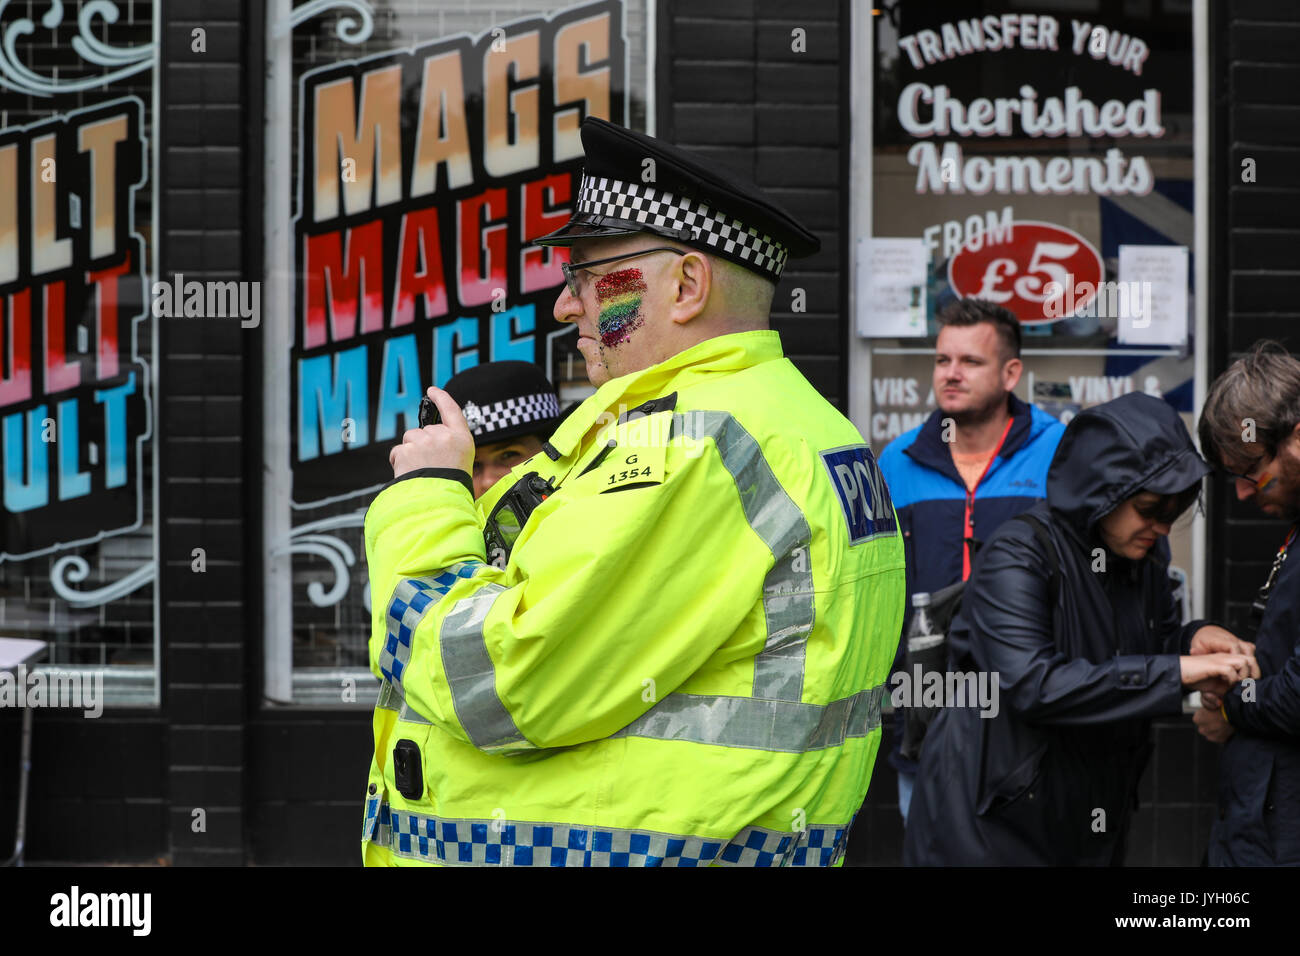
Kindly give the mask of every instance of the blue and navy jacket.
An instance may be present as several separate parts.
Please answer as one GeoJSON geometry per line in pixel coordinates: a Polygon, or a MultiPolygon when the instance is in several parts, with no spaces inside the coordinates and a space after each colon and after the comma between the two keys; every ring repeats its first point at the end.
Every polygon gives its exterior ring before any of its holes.
{"type": "MultiPolygon", "coordinates": [[[[944,412],[936,410],[919,426],[893,440],[879,456],[879,464],[895,506],[904,536],[907,564],[907,599],[903,634],[910,622],[911,596],[914,592],[935,592],[962,579],[967,488],[952,459],[950,445],[942,440],[944,412]]],[[[1012,420],[1000,450],[973,493],[971,525],[976,543],[988,539],[1002,522],[1021,513],[1046,496],[1047,472],[1066,427],[1049,414],[1008,394],[1012,420]]],[[[900,734],[896,734],[891,762],[898,768],[914,772],[916,765],[897,754],[900,734]]],[[[906,645],[901,639],[894,669],[901,669],[906,645]]]]}

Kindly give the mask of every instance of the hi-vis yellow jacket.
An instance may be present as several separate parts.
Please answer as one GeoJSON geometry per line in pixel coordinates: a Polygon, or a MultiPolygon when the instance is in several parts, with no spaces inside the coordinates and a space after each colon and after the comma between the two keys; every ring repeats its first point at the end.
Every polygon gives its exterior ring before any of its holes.
{"type": "Polygon", "coordinates": [[[751,331],[707,340],[654,367],[607,382],[557,429],[548,448],[501,481],[476,505],[463,482],[417,472],[382,489],[366,513],[365,532],[373,606],[371,667],[383,682],[374,717],[375,747],[362,825],[366,864],[638,865],[829,865],[842,862],[849,826],[866,793],[880,739],[880,709],[904,614],[904,552],[893,507],[873,456],[854,427],[819,395],[783,355],[776,331],[751,331]],[[558,487],[529,517],[506,560],[485,553],[484,523],[507,488],[531,470],[558,487]]]}

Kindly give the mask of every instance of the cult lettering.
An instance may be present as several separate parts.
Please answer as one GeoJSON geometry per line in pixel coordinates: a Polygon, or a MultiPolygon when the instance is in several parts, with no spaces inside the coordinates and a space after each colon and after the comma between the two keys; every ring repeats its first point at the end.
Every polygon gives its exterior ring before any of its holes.
{"type": "MultiPolygon", "coordinates": [[[[146,382],[147,367],[131,358],[132,322],[141,317],[143,241],[132,229],[133,193],[144,180],[143,103],[131,96],[28,126],[0,129],[0,426],[5,446],[0,493],[6,511],[15,514],[126,485],[130,475],[128,450],[135,436],[131,416],[146,382]]],[[[26,546],[36,548],[46,542],[36,534],[26,546]]]]}
{"type": "Polygon", "coordinates": [[[63,118],[24,129],[4,130],[0,135],[0,286],[7,286],[25,275],[34,277],[70,268],[74,260],[74,243],[78,238],[89,244],[89,259],[103,261],[119,254],[119,217],[128,213],[117,206],[117,145],[127,139],[131,119],[125,109],[112,115],[83,117],[80,122],[66,122],[63,118]],[[72,230],[65,206],[60,207],[59,198],[68,194],[67,187],[60,189],[60,177],[74,177],[73,163],[88,164],[90,189],[80,198],[88,207],[77,237],[62,235],[72,230]],[[29,215],[18,214],[25,207],[29,215]]]}
{"type": "Polygon", "coordinates": [[[0,132],[0,297],[0,407],[68,390],[82,383],[82,378],[101,380],[118,375],[119,279],[135,267],[127,241],[129,213],[119,186],[119,146],[127,142],[138,127],[128,104],[115,105],[117,109],[70,115],[26,128],[12,128],[0,132]],[[84,297],[89,299],[93,322],[69,329],[67,318],[84,297]],[[68,339],[79,328],[92,340],[81,353],[95,362],[92,369],[68,354],[80,344],[68,339]],[[72,194],[77,196],[80,214],[74,224],[70,214],[72,194]],[[34,383],[33,368],[41,371],[34,383]]]}

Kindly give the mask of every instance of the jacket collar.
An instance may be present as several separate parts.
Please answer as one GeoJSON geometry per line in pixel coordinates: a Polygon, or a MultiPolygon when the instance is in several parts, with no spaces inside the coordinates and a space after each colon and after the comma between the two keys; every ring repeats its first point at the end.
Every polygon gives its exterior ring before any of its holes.
{"type": "Polygon", "coordinates": [[[600,419],[608,412],[616,418],[648,401],[679,390],[711,374],[737,371],[784,357],[779,335],[775,330],[767,329],[722,335],[703,341],[655,365],[608,381],[582,403],[564,422],[550,439],[550,444],[563,457],[574,452],[592,427],[612,419],[600,419]]]}
{"type": "MultiPolygon", "coordinates": [[[[942,440],[944,412],[937,408],[924,422],[915,440],[904,452],[920,465],[938,471],[964,486],[964,482],[954,465],[949,445],[942,440]]],[[[1005,459],[1014,455],[1031,437],[1034,425],[1032,406],[1022,401],[1013,393],[1008,393],[1008,405],[1012,418],[1010,429],[1000,450],[998,457],[1005,459]]]]}

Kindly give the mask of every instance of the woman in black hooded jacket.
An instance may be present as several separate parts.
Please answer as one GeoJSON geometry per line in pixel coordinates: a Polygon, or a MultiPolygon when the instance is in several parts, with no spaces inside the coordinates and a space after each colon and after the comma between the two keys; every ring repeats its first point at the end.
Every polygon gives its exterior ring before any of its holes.
{"type": "Polygon", "coordinates": [[[981,549],[950,632],[949,670],[996,674],[995,707],[944,707],[926,735],[905,838],[905,865],[1120,865],[1140,777],[1149,755],[1149,718],[1181,713],[1183,694],[1195,689],[1222,689],[1247,676],[1258,676],[1252,645],[1203,620],[1181,625],[1166,566],[1153,547],[1196,498],[1208,466],[1198,455],[1177,413],[1163,400],[1136,392],[1082,412],[1068,425],[1048,473],[1047,499],[1026,512],[1032,520],[1005,521],[981,549]]]}

